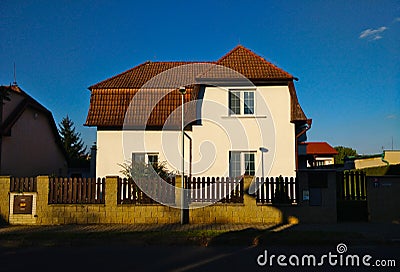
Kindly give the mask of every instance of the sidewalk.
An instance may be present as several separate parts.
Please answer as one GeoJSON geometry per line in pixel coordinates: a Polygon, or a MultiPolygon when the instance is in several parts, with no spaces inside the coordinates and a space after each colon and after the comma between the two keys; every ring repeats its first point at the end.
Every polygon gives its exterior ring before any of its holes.
{"type": "Polygon", "coordinates": [[[0,235],[4,233],[16,233],[53,232],[78,232],[85,233],[108,232],[116,232],[120,233],[133,232],[152,232],[171,231],[175,232],[190,231],[197,231],[202,230],[207,231],[223,231],[221,232],[238,231],[246,229],[266,230],[275,226],[272,224],[230,224],[188,224],[184,225],[178,224],[100,224],[78,225],[67,225],[45,226],[32,226],[10,225],[0,227],[0,235]]]}

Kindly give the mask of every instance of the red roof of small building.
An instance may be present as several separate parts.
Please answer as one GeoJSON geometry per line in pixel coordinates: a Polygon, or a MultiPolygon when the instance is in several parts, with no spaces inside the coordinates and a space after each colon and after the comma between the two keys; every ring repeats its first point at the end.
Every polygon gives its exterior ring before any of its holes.
{"type": "Polygon", "coordinates": [[[339,153],[332,147],[332,146],[325,142],[306,142],[308,143],[304,143],[307,145],[306,150],[307,155],[335,155],[339,153]]]}

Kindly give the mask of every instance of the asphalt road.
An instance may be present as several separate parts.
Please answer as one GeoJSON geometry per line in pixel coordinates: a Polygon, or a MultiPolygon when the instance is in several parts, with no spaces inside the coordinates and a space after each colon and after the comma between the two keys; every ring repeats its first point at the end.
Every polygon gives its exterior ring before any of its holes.
{"type": "MultiPolygon", "coordinates": [[[[368,253],[372,258],[368,261],[373,265],[376,260],[396,260],[396,267],[367,267],[362,265],[358,267],[341,265],[331,266],[326,258],[323,266],[319,267],[307,266],[293,267],[295,266],[279,267],[274,257],[272,266],[268,263],[262,266],[257,263],[257,258],[262,255],[258,260],[263,263],[266,249],[268,261],[271,255],[286,255],[286,264],[289,257],[295,254],[301,259],[303,255],[315,255],[318,263],[322,255],[331,253],[338,255],[336,245],[328,246],[286,246],[232,247],[220,246],[205,247],[197,246],[163,246],[111,245],[103,245],[92,246],[88,245],[78,246],[41,246],[22,248],[0,247],[0,271],[124,271],[174,271],[178,272],[191,271],[400,271],[400,245],[358,246],[347,245],[347,252],[342,254],[346,258],[346,254],[357,255],[361,258],[368,253]]],[[[336,257],[338,262],[340,257],[336,257]]]]}

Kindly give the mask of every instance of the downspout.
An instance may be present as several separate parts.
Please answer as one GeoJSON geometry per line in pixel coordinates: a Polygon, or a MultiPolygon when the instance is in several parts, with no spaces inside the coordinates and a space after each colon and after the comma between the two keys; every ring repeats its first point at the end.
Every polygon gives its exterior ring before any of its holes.
{"type": "Polygon", "coordinates": [[[189,178],[191,178],[192,170],[192,139],[185,131],[184,134],[189,140],[189,178]]]}
{"type": "Polygon", "coordinates": [[[296,168],[296,172],[298,169],[298,138],[308,131],[311,127],[312,123],[312,119],[307,119],[306,122],[308,126],[303,130],[296,135],[295,138],[295,154],[296,168]]]}

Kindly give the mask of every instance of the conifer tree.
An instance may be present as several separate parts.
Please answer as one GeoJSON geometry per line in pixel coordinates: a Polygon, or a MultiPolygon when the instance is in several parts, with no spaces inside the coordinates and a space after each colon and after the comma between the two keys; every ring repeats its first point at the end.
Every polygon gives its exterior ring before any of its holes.
{"type": "Polygon", "coordinates": [[[75,130],[74,122],[67,116],[63,118],[59,125],[59,129],[58,129],[61,139],[63,145],[67,153],[69,161],[73,164],[77,162],[86,160],[87,155],[86,148],[81,138],[81,134],[75,130]]]}

